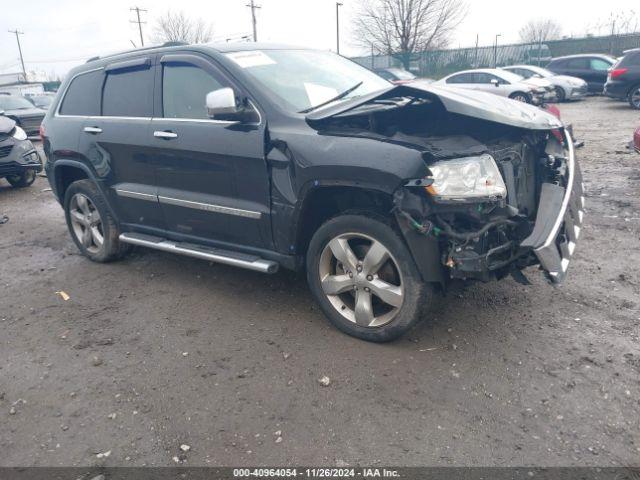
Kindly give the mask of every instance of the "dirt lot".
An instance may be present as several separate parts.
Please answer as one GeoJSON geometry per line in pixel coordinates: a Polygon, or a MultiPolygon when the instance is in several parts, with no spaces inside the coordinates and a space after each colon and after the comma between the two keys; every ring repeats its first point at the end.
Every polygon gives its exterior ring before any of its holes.
{"type": "Polygon", "coordinates": [[[0,465],[174,465],[175,458],[187,465],[376,465],[640,465],[640,156],[625,149],[640,116],[626,105],[599,98],[561,106],[565,120],[573,121],[577,135],[587,143],[580,153],[588,196],[586,224],[566,285],[555,290],[534,269],[527,273],[534,285],[525,288],[512,280],[475,286],[443,299],[414,332],[393,344],[375,345],[349,338],[330,327],[314,304],[302,278],[287,272],[270,276],[146,250],[137,251],[121,263],[97,265],[79,256],[67,233],[62,213],[42,177],[29,189],[14,191],[3,180],[0,189],[0,212],[9,215],[9,223],[0,226],[0,465]],[[331,384],[324,388],[317,380],[326,374],[331,384]],[[191,447],[187,454],[179,450],[182,443],[191,447]],[[69,293],[65,302],[58,291],[69,293]]]}

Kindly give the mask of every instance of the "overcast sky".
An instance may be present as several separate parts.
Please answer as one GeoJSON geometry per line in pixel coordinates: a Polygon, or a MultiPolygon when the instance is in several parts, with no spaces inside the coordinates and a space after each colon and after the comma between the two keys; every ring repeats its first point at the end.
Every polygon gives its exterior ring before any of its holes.
{"type": "MultiPolygon", "coordinates": [[[[137,25],[129,22],[136,17],[128,8],[136,6],[149,10],[143,13],[145,42],[151,42],[154,20],[168,10],[182,10],[189,16],[200,17],[213,24],[215,40],[225,41],[229,37],[237,38],[251,33],[251,18],[247,0],[120,0],[32,0],[21,2],[2,0],[3,6],[0,18],[0,73],[20,71],[19,57],[15,37],[6,30],[17,28],[24,32],[21,39],[27,70],[42,70],[63,75],[73,66],[95,55],[132,48],[131,40],[140,45],[137,25]]],[[[467,0],[468,14],[454,36],[451,46],[473,46],[478,33],[481,45],[492,44],[495,34],[500,33],[500,43],[518,42],[518,29],[529,19],[546,16],[561,20],[564,35],[581,35],[587,31],[598,33],[596,27],[613,11],[629,11],[638,7],[638,0],[611,0],[604,2],[569,0],[537,0],[529,2],[498,0],[467,0]]],[[[262,7],[258,12],[258,40],[335,50],[335,0],[255,0],[262,7]]],[[[353,43],[350,32],[350,24],[358,0],[341,0],[341,50],[344,55],[356,55],[362,53],[353,43]]]]}

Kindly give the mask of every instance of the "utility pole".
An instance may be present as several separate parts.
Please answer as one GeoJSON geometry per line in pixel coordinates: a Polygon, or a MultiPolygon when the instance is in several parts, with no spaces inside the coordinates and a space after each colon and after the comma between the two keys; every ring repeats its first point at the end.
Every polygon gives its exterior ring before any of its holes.
{"type": "Polygon", "coordinates": [[[257,28],[255,10],[261,8],[261,7],[255,4],[254,0],[250,0],[250,4],[245,5],[251,8],[252,19],[253,31],[253,41],[257,43],[257,28]]]}
{"type": "Polygon", "coordinates": [[[15,29],[17,30],[10,30],[7,32],[15,34],[18,47],[19,51],[23,74],[24,76],[24,80],[27,81],[27,78],[25,66],[23,58],[19,36],[19,35],[23,35],[25,33],[15,29]]]}
{"type": "Polygon", "coordinates": [[[474,68],[478,68],[478,55],[479,37],[479,33],[477,33],[475,47],[474,64],[474,68]]]}
{"type": "Polygon", "coordinates": [[[496,34],[495,38],[494,49],[494,68],[497,68],[497,50],[498,38],[502,35],[500,34],[496,34]]]}
{"type": "Polygon", "coordinates": [[[137,23],[139,28],[139,31],[141,46],[144,46],[144,43],[142,29],[142,24],[147,22],[145,22],[141,21],[140,12],[147,12],[147,10],[140,8],[138,6],[130,8],[130,11],[135,11],[137,16],[137,20],[133,20],[129,22],[132,23],[137,23]]]}
{"type": "Polygon", "coordinates": [[[339,19],[339,7],[343,5],[342,3],[338,2],[336,2],[336,48],[337,54],[340,54],[340,38],[339,19]]]}

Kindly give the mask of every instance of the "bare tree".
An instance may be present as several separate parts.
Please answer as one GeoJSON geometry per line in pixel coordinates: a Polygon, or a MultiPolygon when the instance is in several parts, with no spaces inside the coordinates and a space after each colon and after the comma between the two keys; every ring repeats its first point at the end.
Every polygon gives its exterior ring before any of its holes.
{"type": "Polygon", "coordinates": [[[413,53],[443,48],[450,42],[451,34],[464,18],[467,9],[464,0],[360,0],[354,22],[354,32],[357,43],[363,47],[396,57],[401,60],[405,68],[409,69],[409,64],[413,53]]]}
{"type": "Polygon", "coordinates": [[[614,36],[638,32],[640,28],[637,13],[633,10],[624,10],[626,11],[611,12],[608,18],[597,25],[597,28],[600,33],[604,32],[604,34],[614,36]]]}
{"type": "Polygon", "coordinates": [[[562,29],[561,25],[553,20],[549,19],[543,20],[531,20],[521,28],[519,33],[521,41],[525,43],[532,43],[539,44],[551,40],[555,40],[561,38],[562,29]]]}
{"type": "Polygon", "coordinates": [[[206,23],[201,19],[194,20],[186,16],[183,11],[177,12],[168,11],[166,14],[157,19],[154,28],[154,40],[156,43],[175,42],[184,42],[192,44],[197,43],[205,43],[211,40],[213,29],[212,25],[206,23]]]}

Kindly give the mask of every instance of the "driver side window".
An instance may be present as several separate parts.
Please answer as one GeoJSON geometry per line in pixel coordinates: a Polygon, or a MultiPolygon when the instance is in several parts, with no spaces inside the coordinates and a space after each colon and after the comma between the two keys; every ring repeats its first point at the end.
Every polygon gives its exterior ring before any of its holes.
{"type": "Polygon", "coordinates": [[[203,119],[209,120],[206,105],[206,95],[210,92],[228,86],[222,83],[222,79],[217,79],[210,73],[194,65],[186,63],[166,63],[163,67],[162,92],[163,114],[164,118],[203,119]]]}

